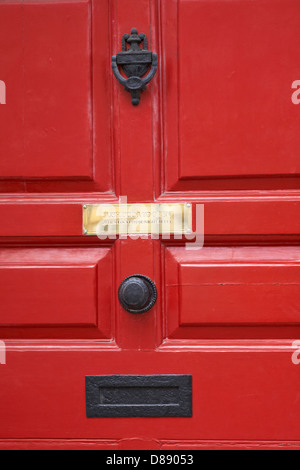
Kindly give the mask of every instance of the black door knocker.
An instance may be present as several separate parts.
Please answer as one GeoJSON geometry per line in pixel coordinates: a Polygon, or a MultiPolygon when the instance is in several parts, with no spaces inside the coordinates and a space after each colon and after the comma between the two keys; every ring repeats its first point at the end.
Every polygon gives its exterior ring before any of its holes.
{"type": "Polygon", "coordinates": [[[133,28],[131,31],[131,35],[125,34],[122,39],[122,51],[115,56],[112,57],[112,67],[114,74],[117,79],[125,88],[125,90],[131,93],[132,103],[135,107],[139,104],[141,91],[146,89],[146,85],[151,81],[157,71],[158,61],[157,54],[148,50],[148,42],[145,34],[143,33],[138,34],[137,29],[133,28]],[[120,66],[125,74],[128,78],[123,77],[120,72],[118,66],[120,66]],[[150,67],[152,67],[147,76],[145,75],[150,67]],[[142,42],[142,48],[139,46],[142,42]],[[127,43],[129,47],[127,50],[127,43]]]}

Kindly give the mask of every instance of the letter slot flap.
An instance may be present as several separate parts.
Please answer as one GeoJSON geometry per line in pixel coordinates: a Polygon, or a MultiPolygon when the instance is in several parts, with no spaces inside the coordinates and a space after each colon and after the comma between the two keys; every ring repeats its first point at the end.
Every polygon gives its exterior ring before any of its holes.
{"type": "Polygon", "coordinates": [[[86,376],[86,406],[88,418],[113,417],[192,417],[192,375],[112,375],[110,376],[86,376]]]}

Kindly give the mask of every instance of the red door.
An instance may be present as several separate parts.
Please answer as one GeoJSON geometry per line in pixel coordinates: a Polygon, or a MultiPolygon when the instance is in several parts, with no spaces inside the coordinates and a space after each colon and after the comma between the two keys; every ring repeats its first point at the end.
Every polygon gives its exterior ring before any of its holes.
{"type": "Polygon", "coordinates": [[[300,116],[298,63],[300,7],[299,0],[219,0],[89,0],[25,1],[0,3],[0,80],[5,84],[6,104],[0,104],[1,155],[0,160],[0,338],[6,346],[6,364],[0,364],[0,448],[163,449],[300,448],[299,401],[300,373],[296,340],[300,338],[299,247],[300,116]],[[81,234],[84,204],[117,204],[120,196],[127,196],[129,203],[192,203],[194,219],[197,204],[205,204],[205,247],[197,250],[186,249],[184,240],[146,238],[106,240],[81,234]],[[134,27],[148,36],[150,49],[159,54],[158,74],[142,94],[139,106],[132,106],[130,96],[115,79],[111,69],[111,56],[121,50],[122,36],[134,27]],[[87,417],[86,377],[96,377],[96,399],[101,404],[113,404],[142,409],[144,405],[185,405],[192,395],[192,413],[159,416],[156,409],[149,416],[87,417]],[[131,314],[121,307],[117,291],[123,279],[136,274],[147,276],[155,283],[158,298],[153,308],[144,314],[131,314]],[[181,385],[173,382],[175,375],[184,379],[189,390],[178,395],[181,385]],[[138,396],[139,380],[145,380],[142,394],[138,396]],[[97,390],[97,379],[107,381],[97,390]],[[155,375],[156,385],[146,383],[155,375]],[[154,389],[157,402],[150,401],[154,389]],[[120,388],[113,380],[122,380],[120,388]]]}

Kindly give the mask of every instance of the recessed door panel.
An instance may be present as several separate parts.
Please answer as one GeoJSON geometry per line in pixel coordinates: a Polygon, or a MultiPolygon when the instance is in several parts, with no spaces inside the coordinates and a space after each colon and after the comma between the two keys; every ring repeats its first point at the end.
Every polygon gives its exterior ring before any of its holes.
{"type": "Polygon", "coordinates": [[[294,53],[300,46],[298,27],[300,16],[299,2],[295,0],[279,1],[266,0],[258,1],[201,1],[179,0],[172,2],[165,2],[162,7],[165,72],[166,144],[166,189],[172,190],[235,189],[266,189],[299,188],[300,165],[298,155],[300,140],[298,129],[300,121],[299,107],[292,103],[293,83],[300,78],[294,53]],[[172,17],[173,23],[167,20],[172,17]]]}
{"type": "MultiPolygon", "coordinates": [[[[108,8],[105,3],[94,12],[91,0],[76,0],[67,2],[7,2],[0,4],[1,20],[0,55],[5,58],[1,64],[1,80],[5,82],[7,95],[6,104],[0,107],[0,136],[2,144],[0,167],[0,192],[78,192],[84,190],[93,190],[106,191],[111,188],[111,156],[109,149],[110,136],[107,121],[101,117],[96,120],[95,112],[98,108],[108,116],[107,94],[98,96],[97,105],[94,106],[93,77],[98,72],[92,64],[97,64],[98,55],[93,63],[94,49],[93,23],[99,14],[103,23],[102,34],[105,35],[108,24],[108,8]],[[94,137],[95,126],[101,134],[99,141],[94,137]],[[99,145],[98,152],[94,148],[96,140],[99,145]]],[[[101,73],[100,84],[105,77],[101,73]]]]}
{"type": "Polygon", "coordinates": [[[0,280],[1,286],[0,301],[1,305],[0,324],[0,337],[4,339],[45,339],[58,338],[63,339],[72,337],[77,339],[92,338],[111,338],[112,332],[113,314],[111,301],[112,289],[112,257],[111,250],[107,248],[91,249],[29,249],[21,248],[17,249],[1,249],[0,254],[0,280]]]}

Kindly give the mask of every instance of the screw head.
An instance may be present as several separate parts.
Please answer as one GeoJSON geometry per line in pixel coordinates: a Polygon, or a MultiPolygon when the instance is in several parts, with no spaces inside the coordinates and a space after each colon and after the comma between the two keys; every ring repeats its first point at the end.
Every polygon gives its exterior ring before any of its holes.
{"type": "Polygon", "coordinates": [[[191,206],[191,203],[187,203],[186,206],[188,208],[192,207],[191,206]]]}
{"type": "Polygon", "coordinates": [[[83,209],[87,209],[87,205],[83,205],[83,209]]]}
{"type": "Polygon", "coordinates": [[[88,232],[87,229],[84,229],[83,232],[84,235],[87,235],[88,232]]]}

